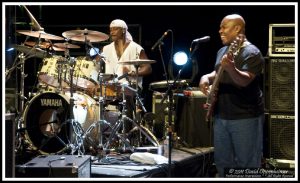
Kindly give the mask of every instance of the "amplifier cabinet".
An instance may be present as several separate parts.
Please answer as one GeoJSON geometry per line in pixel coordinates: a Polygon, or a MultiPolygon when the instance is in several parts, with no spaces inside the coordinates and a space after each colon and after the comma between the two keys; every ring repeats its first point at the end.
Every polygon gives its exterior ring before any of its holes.
{"type": "Polygon", "coordinates": [[[38,178],[47,177],[62,177],[69,178],[73,177],[84,178],[89,178],[91,174],[91,157],[88,155],[51,155],[47,156],[45,155],[41,155],[22,165],[16,166],[16,177],[40,177],[38,178]]]}
{"type": "Polygon", "coordinates": [[[269,57],[265,59],[264,86],[265,102],[265,106],[268,111],[275,112],[291,112],[295,111],[295,57],[288,58],[284,57],[269,57]]]}
{"type": "Polygon", "coordinates": [[[268,140],[268,146],[265,146],[265,148],[268,147],[267,156],[274,159],[282,159],[295,160],[295,115],[292,113],[266,113],[266,117],[268,126],[267,134],[268,140]]]}
{"type": "Polygon", "coordinates": [[[295,24],[269,24],[269,48],[268,52],[269,56],[274,57],[291,57],[295,56],[295,24]]]}

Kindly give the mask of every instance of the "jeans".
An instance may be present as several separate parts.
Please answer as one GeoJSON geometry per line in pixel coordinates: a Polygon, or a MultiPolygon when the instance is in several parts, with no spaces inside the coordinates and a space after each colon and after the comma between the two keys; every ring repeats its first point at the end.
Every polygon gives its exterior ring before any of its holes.
{"type": "Polygon", "coordinates": [[[234,120],[225,120],[215,116],[214,133],[214,157],[216,166],[218,171],[219,177],[226,177],[224,170],[226,168],[259,168],[261,165],[261,160],[263,153],[263,131],[264,115],[253,118],[234,120]]]}

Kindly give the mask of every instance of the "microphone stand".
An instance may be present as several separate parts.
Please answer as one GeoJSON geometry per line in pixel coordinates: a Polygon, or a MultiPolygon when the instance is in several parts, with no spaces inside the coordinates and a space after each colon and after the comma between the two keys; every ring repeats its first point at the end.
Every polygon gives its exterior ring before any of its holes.
{"type": "Polygon", "coordinates": [[[176,83],[179,79],[182,71],[185,67],[188,64],[185,64],[178,72],[178,73],[173,83],[166,82],[168,83],[168,88],[165,94],[160,103],[161,104],[164,102],[167,97],[168,97],[169,102],[168,103],[168,126],[167,128],[168,132],[167,134],[169,138],[168,143],[169,144],[168,147],[168,176],[171,177],[172,175],[171,168],[171,164],[172,140],[173,135],[172,126],[172,121],[173,103],[173,89],[175,88],[176,84],[176,83]]]}
{"type": "Polygon", "coordinates": [[[166,80],[168,84],[168,77],[165,64],[164,61],[162,53],[162,49],[161,48],[162,42],[160,42],[159,46],[159,50],[162,62],[164,71],[164,75],[166,79],[166,80]]]}
{"type": "MultiPolygon", "coordinates": [[[[161,40],[159,44],[159,49],[163,66],[164,71],[164,75],[166,79],[168,87],[168,89],[162,100],[160,104],[162,105],[162,104],[166,98],[166,96],[169,96],[169,104],[168,109],[169,107],[168,120],[168,126],[167,128],[168,132],[167,134],[169,138],[169,142],[168,151],[169,151],[168,156],[168,177],[172,177],[171,164],[171,154],[172,144],[171,146],[172,138],[172,131],[170,127],[171,127],[172,121],[171,122],[172,116],[172,111],[171,111],[173,104],[173,94],[169,83],[168,76],[166,69],[166,68],[163,57],[162,52],[161,46],[163,43],[161,40]]],[[[175,84],[175,79],[174,82],[175,84]]]]}
{"type": "Polygon", "coordinates": [[[168,144],[169,144],[168,147],[168,176],[170,177],[172,176],[171,167],[171,161],[172,143],[173,132],[172,129],[172,121],[173,103],[173,88],[175,88],[176,84],[176,83],[179,79],[182,71],[184,69],[185,65],[178,71],[178,73],[173,83],[169,83],[168,85],[168,89],[165,94],[162,100],[161,101],[161,105],[168,96],[169,103],[168,101],[168,124],[167,131],[168,129],[167,136],[169,137],[168,144]]]}

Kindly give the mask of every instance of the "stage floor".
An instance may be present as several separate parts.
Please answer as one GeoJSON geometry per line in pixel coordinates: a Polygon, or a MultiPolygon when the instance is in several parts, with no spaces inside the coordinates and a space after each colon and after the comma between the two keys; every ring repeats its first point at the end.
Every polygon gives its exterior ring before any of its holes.
{"type": "Polygon", "coordinates": [[[176,178],[185,177],[194,178],[205,177],[209,178],[215,176],[212,170],[214,168],[213,163],[213,154],[214,150],[213,147],[202,147],[188,148],[183,147],[171,149],[171,161],[170,165],[166,157],[163,164],[145,164],[144,161],[133,161],[130,157],[134,153],[119,153],[113,152],[99,157],[88,155],[38,155],[31,158],[24,163],[18,164],[16,165],[15,174],[17,178],[28,177],[42,178],[51,177],[59,177],[70,178],[74,177],[79,178],[139,178],[143,177],[146,178],[176,178]],[[77,172],[73,169],[77,167],[77,172]],[[51,162],[51,166],[49,166],[49,162],[51,162]]]}
{"type": "Polygon", "coordinates": [[[158,178],[169,177],[189,177],[193,178],[200,177],[212,177],[215,175],[211,175],[211,170],[213,167],[213,147],[205,147],[187,148],[181,147],[183,148],[177,148],[172,150],[171,157],[171,165],[167,164],[162,164],[150,165],[144,164],[130,160],[130,154],[123,154],[110,156],[110,155],[103,159],[93,161],[91,167],[91,177],[99,177],[103,178],[108,177],[122,178],[141,177],[154,177],[158,178]]]}

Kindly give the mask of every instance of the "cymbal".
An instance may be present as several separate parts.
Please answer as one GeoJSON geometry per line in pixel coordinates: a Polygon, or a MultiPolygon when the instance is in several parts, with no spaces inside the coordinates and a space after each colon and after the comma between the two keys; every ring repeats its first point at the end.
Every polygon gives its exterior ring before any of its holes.
{"type": "Polygon", "coordinates": [[[51,43],[47,42],[42,42],[37,46],[37,43],[34,41],[27,41],[23,44],[33,47],[36,46],[39,48],[46,49],[53,49],[55,51],[65,51],[65,50],[64,48],[56,47],[54,44],[51,48],[51,43]]]}
{"type": "Polygon", "coordinates": [[[20,33],[21,34],[34,37],[38,38],[42,38],[52,40],[64,40],[64,38],[59,36],[54,35],[46,33],[43,31],[38,31],[22,30],[17,30],[16,32],[20,33]]]}
{"type": "Polygon", "coordinates": [[[118,62],[118,64],[129,65],[138,65],[147,64],[151,64],[156,62],[155,60],[141,59],[136,59],[134,60],[122,61],[118,62]]]}
{"type": "Polygon", "coordinates": [[[63,48],[63,49],[76,48],[80,48],[80,46],[72,44],[66,42],[64,43],[54,43],[54,47],[63,48]]]}
{"type": "Polygon", "coordinates": [[[39,48],[30,47],[23,45],[13,45],[14,48],[19,51],[26,54],[26,55],[30,55],[34,57],[40,58],[44,58],[48,56],[49,56],[51,55],[47,52],[39,48]]]}
{"type": "Polygon", "coordinates": [[[99,42],[107,40],[110,37],[106,34],[101,32],[95,31],[93,31],[85,29],[86,30],[72,30],[64,32],[62,34],[64,37],[72,40],[75,41],[85,42],[86,40],[86,39],[91,42],[99,42]]]}
{"type": "MultiPolygon", "coordinates": [[[[52,45],[48,42],[41,42],[38,46],[39,48],[46,49],[50,47],[52,45]]],[[[37,46],[38,43],[34,41],[27,41],[25,42],[24,43],[24,44],[32,47],[37,46]]]]}

